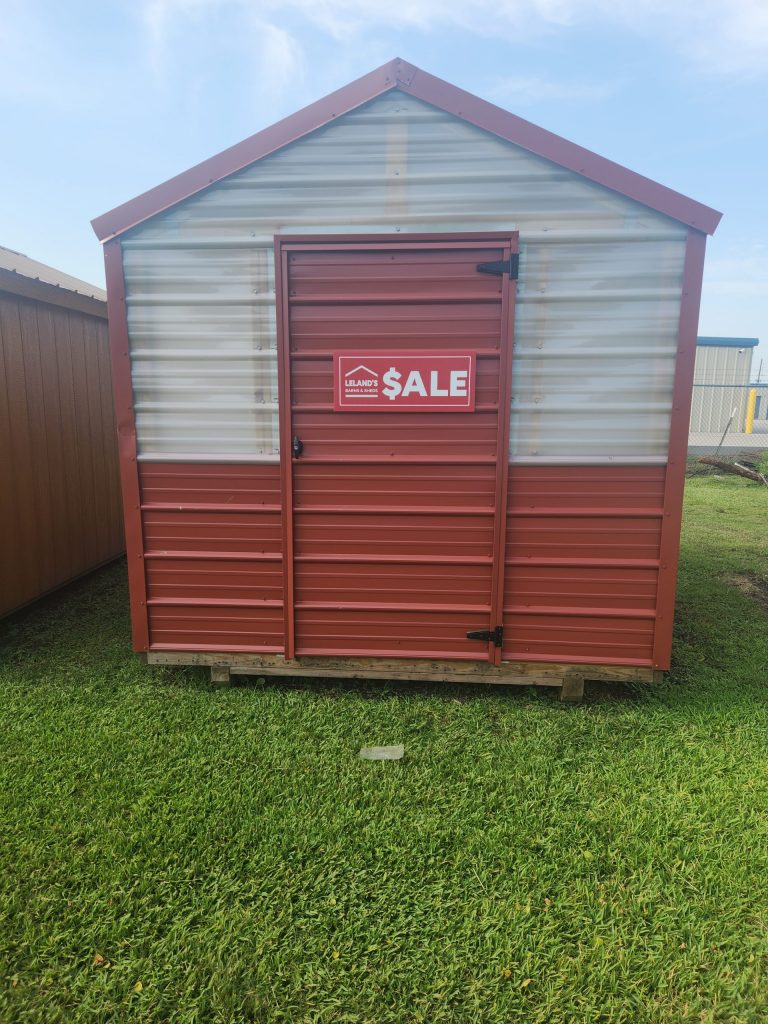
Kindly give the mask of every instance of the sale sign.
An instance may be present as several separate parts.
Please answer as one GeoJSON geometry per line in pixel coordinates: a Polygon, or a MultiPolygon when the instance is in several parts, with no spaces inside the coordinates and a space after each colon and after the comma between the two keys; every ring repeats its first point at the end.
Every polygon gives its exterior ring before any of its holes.
{"type": "Polygon", "coordinates": [[[442,353],[408,350],[387,353],[334,353],[334,411],[410,411],[440,411],[473,412],[475,407],[475,380],[476,358],[474,353],[442,353]]]}

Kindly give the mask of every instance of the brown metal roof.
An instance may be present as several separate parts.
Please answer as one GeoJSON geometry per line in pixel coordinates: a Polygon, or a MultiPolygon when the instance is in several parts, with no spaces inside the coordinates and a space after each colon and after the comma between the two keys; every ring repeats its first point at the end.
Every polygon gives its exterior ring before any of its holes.
{"type": "Polygon", "coordinates": [[[102,301],[106,301],[106,291],[93,285],[30,258],[22,253],[0,246],[0,270],[7,270],[33,280],[37,280],[73,292],[102,301]]]}
{"type": "Polygon", "coordinates": [[[330,122],[353,109],[392,89],[398,89],[619,193],[707,234],[714,232],[722,215],[717,211],[558,136],[399,59],[395,59],[333,93],[92,221],[93,229],[102,242],[114,237],[330,122]]]}
{"type": "Polygon", "coordinates": [[[106,291],[93,285],[32,259],[25,255],[0,245],[0,291],[95,315],[106,318],[106,291]]]}

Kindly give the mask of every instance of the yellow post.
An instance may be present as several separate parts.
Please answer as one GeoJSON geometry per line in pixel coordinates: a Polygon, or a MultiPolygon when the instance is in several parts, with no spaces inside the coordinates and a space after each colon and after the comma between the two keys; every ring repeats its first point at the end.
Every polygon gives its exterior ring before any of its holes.
{"type": "Polygon", "coordinates": [[[751,388],[748,395],[748,400],[745,427],[745,432],[748,434],[752,434],[755,415],[755,411],[757,395],[757,388],[751,388]]]}

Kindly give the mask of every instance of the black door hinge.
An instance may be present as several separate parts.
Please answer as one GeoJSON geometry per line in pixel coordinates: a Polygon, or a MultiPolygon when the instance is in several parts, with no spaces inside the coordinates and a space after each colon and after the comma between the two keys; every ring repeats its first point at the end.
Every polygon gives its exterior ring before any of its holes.
{"type": "Polygon", "coordinates": [[[511,255],[509,259],[477,264],[476,268],[478,272],[501,276],[505,273],[509,274],[510,279],[517,280],[519,275],[519,254],[516,253],[511,255]]]}
{"type": "Polygon", "coordinates": [[[503,626],[498,626],[491,630],[475,630],[466,632],[466,638],[473,640],[479,640],[489,642],[493,642],[494,646],[498,648],[502,647],[503,641],[503,626]]]}

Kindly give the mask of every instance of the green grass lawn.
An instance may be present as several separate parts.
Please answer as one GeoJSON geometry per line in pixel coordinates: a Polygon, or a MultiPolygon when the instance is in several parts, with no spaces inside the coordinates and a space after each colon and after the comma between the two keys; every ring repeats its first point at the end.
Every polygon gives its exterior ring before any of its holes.
{"type": "Polygon", "coordinates": [[[737,480],[699,477],[688,485],[674,673],[660,689],[594,691],[582,706],[562,706],[550,691],[251,681],[228,689],[211,689],[203,670],[146,668],[130,653],[124,569],[114,566],[1,627],[5,645],[0,656],[0,1022],[125,1022],[430,1024],[760,1022],[768,1020],[768,624],[766,609],[731,578],[768,575],[768,490],[737,480]],[[361,745],[404,742],[405,759],[382,763],[357,760],[361,745]]]}

